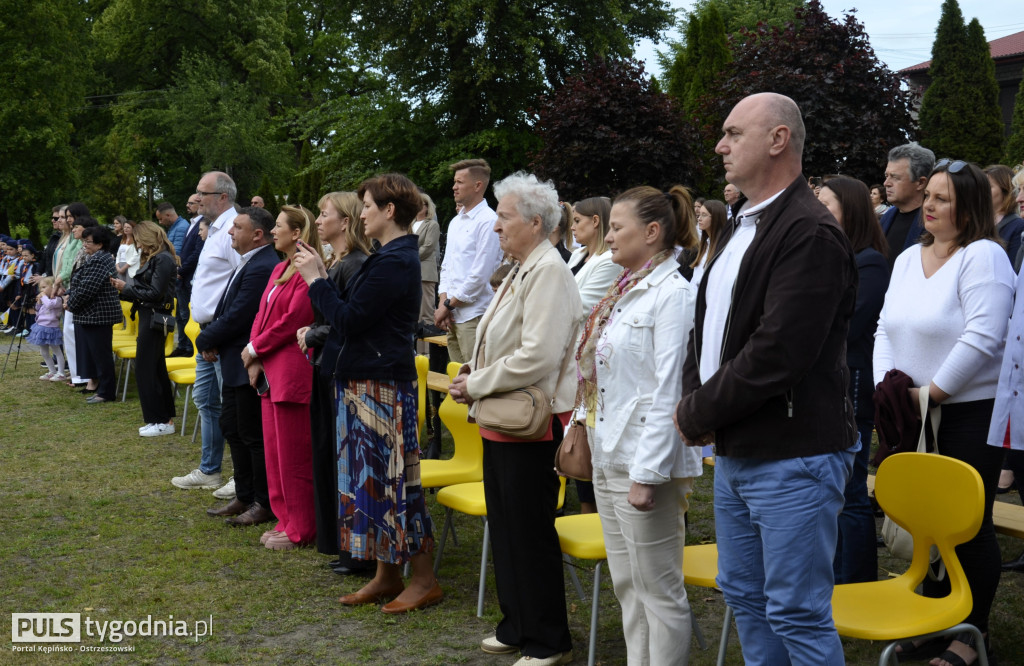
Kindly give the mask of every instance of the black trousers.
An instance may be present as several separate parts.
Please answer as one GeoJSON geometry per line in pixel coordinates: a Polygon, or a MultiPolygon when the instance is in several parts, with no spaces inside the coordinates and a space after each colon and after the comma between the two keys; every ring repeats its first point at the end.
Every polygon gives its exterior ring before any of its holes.
{"type": "MultiPolygon", "coordinates": [[[[956,547],[956,552],[965,572],[973,598],[973,610],[964,621],[978,627],[983,633],[988,631],[989,615],[1001,574],[1001,557],[992,519],[992,509],[1005,450],[988,445],[986,441],[994,404],[993,399],[941,405],[942,413],[937,440],[939,453],[965,462],[978,470],[984,485],[984,516],[978,534],[969,541],[956,547]]],[[[927,578],[924,583],[924,595],[931,597],[945,596],[949,590],[948,578],[936,583],[927,578]]]]}
{"type": "Polygon", "coordinates": [[[337,442],[335,412],[332,383],[321,376],[318,368],[313,368],[314,375],[310,405],[312,458],[312,476],[314,492],[317,550],[322,554],[339,555],[339,535],[338,522],[339,518],[337,468],[337,442]]]}
{"type": "Polygon", "coordinates": [[[333,382],[320,375],[319,368],[313,368],[314,378],[310,406],[311,424],[312,466],[316,528],[316,545],[318,552],[329,555],[336,555],[341,566],[353,569],[376,569],[376,562],[371,560],[357,560],[352,558],[349,552],[340,550],[339,521],[339,502],[337,468],[337,445],[336,408],[333,382]]]}
{"type": "Polygon", "coordinates": [[[168,423],[175,415],[174,396],[166,367],[164,353],[165,339],[161,332],[150,329],[153,311],[148,308],[139,308],[137,314],[139,327],[138,331],[135,363],[137,388],[144,422],[148,424],[157,423],[168,423]]]}
{"type": "Polygon", "coordinates": [[[483,438],[483,478],[498,600],[503,617],[496,629],[496,638],[503,643],[520,647],[524,657],[545,658],[571,649],[571,636],[568,628],[561,552],[554,524],[559,483],[551,462],[562,437],[561,423],[555,418],[553,426],[554,440],[539,442],[497,442],[483,438]]]}
{"type": "Polygon", "coordinates": [[[177,325],[176,334],[176,349],[185,351],[191,354],[193,353],[192,344],[185,333],[185,329],[190,317],[190,309],[189,305],[191,293],[191,285],[185,286],[179,281],[176,290],[176,321],[177,325]]]}
{"type": "Polygon", "coordinates": [[[112,325],[92,325],[76,322],[74,327],[77,356],[78,375],[82,377],[88,377],[97,382],[96,395],[108,401],[113,401],[116,397],[116,380],[112,355],[112,325]]]}
{"type": "Polygon", "coordinates": [[[229,446],[234,470],[236,498],[247,505],[257,501],[262,507],[272,510],[269,499],[264,451],[261,404],[259,396],[251,385],[245,385],[232,387],[225,384],[222,388],[220,423],[222,433],[229,446]]]}

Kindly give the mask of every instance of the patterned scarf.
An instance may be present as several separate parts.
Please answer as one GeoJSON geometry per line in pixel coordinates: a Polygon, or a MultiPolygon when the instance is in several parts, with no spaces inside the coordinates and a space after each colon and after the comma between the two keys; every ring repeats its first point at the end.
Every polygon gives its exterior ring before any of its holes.
{"type": "Polygon", "coordinates": [[[625,268],[610,286],[605,296],[593,309],[585,323],[581,339],[576,352],[578,387],[576,398],[576,405],[585,404],[589,410],[596,405],[597,391],[596,370],[598,355],[603,353],[597,349],[597,342],[604,328],[611,322],[615,306],[622,296],[644,279],[659,265],[673,255],[671,249],[665,249],[656,254],[634,273],[625,268]]]}

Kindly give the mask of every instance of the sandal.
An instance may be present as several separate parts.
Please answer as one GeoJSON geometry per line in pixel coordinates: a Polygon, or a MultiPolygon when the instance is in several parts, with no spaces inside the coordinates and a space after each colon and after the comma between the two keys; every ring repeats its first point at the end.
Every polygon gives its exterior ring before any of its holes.
{"type": "Polygon", "coordinates": [[[899,651],[895,653],[900,661],[907,660],[925,660],[933,658],[941,654],[943,650],[948,644],[942,637],[936,637],[927,640],[917,645],[913,640],[909,640],[898,643],[899,651]]]}
{"type": "MultiPolygon", "coordinates": [[[[957,641],[974,650],[976,654],[974,659],[971,664],[977,663],[978,659],[978,653],[975,634],[968,632],[964,632],[954,636],[953,640],[957,641]]],[[[963,657],[949,649],[947,649],[936,657],[954,666],[969,666],[963,657]]],[[[990,666],[995,666],[995,662],[991,653],[990,644],[987,634],[984,638],[985,648],[990,666]]]]}

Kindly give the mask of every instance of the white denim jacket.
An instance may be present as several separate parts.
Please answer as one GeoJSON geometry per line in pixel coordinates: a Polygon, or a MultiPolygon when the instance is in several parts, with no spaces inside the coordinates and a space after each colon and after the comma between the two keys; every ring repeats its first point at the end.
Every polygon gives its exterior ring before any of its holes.
{"type": "Polygon", "coordinates": [[[669,259],[658,266],[619,300],[596,345],[598,398],[590,438],[594,467],[628,471],[631,481],[647,484],[662,484],[673,478],[697,477],[702,473],[700,448],[684,446],[671,418],[682,391],[682,371],[688,336],[693,325],[696,291],[677,271],[678,263],[669,259]]]}

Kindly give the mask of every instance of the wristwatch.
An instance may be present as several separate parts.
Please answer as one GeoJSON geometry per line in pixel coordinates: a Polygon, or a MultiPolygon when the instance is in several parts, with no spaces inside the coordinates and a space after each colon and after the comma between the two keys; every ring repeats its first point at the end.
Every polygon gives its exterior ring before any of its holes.
{"type": "Polygon", "coordinates": [[[451,304],[450,298],[446,298],[443,302],[443,304],[449,311],[453,310],[453,308],[451,304]]]}

